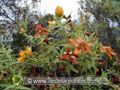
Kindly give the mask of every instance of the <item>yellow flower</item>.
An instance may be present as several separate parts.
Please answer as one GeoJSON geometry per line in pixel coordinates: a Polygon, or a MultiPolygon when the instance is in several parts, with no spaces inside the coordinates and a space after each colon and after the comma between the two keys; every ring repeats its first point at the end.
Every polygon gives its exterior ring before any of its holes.
{"type": "Polygon", "coordinates": [[[32,52],[31,47],[28,46],[26,51],[21,50],[19,54],[20,56],[18,59],[19,62],[24,62],[27,57],[28,56],[32,55],[32,52]]]}
{"type": "Polygon", "coordinates": [[[25,50],[26,55],[27,55],[31,56],[32,54],[31,46],[30,48],[28,45],[26,52],[25,50]]]}
{"type": "Polygon", "coordinates": [[[22,62],[26,61],[25,60],[25,58],[21,57],[20,58],[19,57],[17,61],[22,62]]]}
{"type": "Polygon", "coordinates": [[[48,21],[49,26],[54,25],[56,25],[56,22],[54,21],[48,21]]]}
{"type": "Polygon", "coordinates": [[[55,14],[59,17],[63,16],[64,12],[61,6],[57,6],[55,12],[55,14]]]}
{"type": "Polygon", "coordinates": [[[26,58],[27,56],[26,57],[26,52],[22,50],[21,50],[19,54],[22,58],[26,58]]]}

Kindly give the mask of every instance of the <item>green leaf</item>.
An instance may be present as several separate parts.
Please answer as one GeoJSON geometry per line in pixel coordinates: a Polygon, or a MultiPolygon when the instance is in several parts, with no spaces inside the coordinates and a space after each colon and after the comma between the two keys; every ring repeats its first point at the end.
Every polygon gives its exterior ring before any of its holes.
{"type": "Polygon", "coordinates": [[[14,88],[15,86],[16,85],[11,85],[6,88],[3,90],[8,90],[14,88]]]}
{"type": "Polygon", "coordinates": [[[29,88],[21,85],[20,85],[16,87],[16,89],[20,89],[29,90],[33,90],[29,88]]]}
{"type": "Polygon", "coordinates": [[[73,65],[70,65],[70,69],[74,72],[78,73],[78,72],[74,67],[73,65]]]}
{"type": "Polygon", "coordinates": [[[83,15],[81,14],[80,13],[80,18],[82,25],[84,22],[83,15]]]}
{"type": "Polygon", "coordinates": [[[8,87],[14,84],[0,84],[1,87],[8,87]]]}
{"type": "Polygon", "coordinates": [[[78,72],[74,67],[73,65],[69,64],[67,64],[66,67],[66,71],[70,76],[70,71],[72,71],[78,73],[78,72]]]}
{"type": "Polygon", "coordinates": [[[29,88],[21,85],[17,86],[12,84],[0,84],[1,87],[8,87],[3,90],[7,90],[12,89],[14,88],[22,90],[33,90],[29,88]]]}
{"type": "Polygon", "coordinates": [[[70,74],[70,64],[67,64],[66,67],[66,71],[68,74],[69,76],[70,74]]]}

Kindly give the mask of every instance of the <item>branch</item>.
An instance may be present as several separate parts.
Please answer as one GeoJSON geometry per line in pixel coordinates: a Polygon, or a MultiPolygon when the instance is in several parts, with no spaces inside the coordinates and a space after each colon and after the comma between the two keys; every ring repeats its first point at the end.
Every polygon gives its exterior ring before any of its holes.
{"type": "Polygon", "coordinates": [[[5,9],[0,6],[0,7],[5,13],[5,15],[3,16],[5,16],[14,23],[17,24],[14,20],[9,17],[5,9]]]}

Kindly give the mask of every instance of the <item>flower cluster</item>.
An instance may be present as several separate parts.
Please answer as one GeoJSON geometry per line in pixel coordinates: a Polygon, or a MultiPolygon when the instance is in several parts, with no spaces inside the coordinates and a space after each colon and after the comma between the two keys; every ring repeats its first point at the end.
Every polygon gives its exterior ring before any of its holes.
{"type": "Polygon", "coordinates": [[[69,43],[72,45],[75,45],[76,46],[74,50],[74,52],[70,52],[69,48],[67,46],[67,51],[63,56],[63,57],[58,56],[58,57],[60,60],[64,60],[68,59],[77,65],[78,65],[78,62],[73,58],[80,58],[82,51],[84,51],[86,53],[91,53],[92,51],[90,48],[92,44],[93,43],[87,43],[79,37],[78,36],[78,40],[69,39],[69,43]]]}
{"type": "Polygon", "coordinates": [[[37,24],[35,27],[36,33],[37,36],[38,34],[39,36],[40,32],[44,35],[48,35],[49,32],[48,29],[45,28],[40,25],[37,24]]]}
{"type": "Polygon", "coordinates": [[[62,60],[67,60],[68,59],[76,65],[78,65],[78,62],[73,58],[78,58],[80,57],[76,55],[72,52],[69,51],[71,50],[67,47],[66,50],[68,51],[64,53],[63,57],[58,56],[59,59],[62,60]]]}
{"type": "Polygon", "coordinates": [[[24,62],[27,57],[27,56],[31,56],[32,54],[32,52],[31,47],[28,46],[26,50],[26,51],[21,50],[19,54],[20,56],[18,59],[19,62],[24,62]]]}
{"type": "Polygon", "coordinates": [[[111,60],[112,58],[111,54],[112,55],[116,56],[116,54],[112,49],[110,46],[103,46],[102,44],[102,48],[100,50],[102,53],[106,53],[107,57],[108,55],[111,60]]]}
{"type": "Polygon", "coordinates": [[[81,56],[81,52],[84,51],[86,53],[91,53],[92,51],[90,48],[92,44],[93,43],[87,43],[79,37],[78,36],[78,40],[69,39],[69,43],[72,45],[75,45],[74,54],[77,55],[81,56]]]}

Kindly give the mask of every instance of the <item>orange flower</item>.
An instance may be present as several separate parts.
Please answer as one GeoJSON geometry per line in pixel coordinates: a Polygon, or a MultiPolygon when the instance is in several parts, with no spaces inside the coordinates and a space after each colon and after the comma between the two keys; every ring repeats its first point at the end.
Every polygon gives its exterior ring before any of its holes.
{"type": "Polygon", "coordinates": [[[112,56],[110,55],[112,55],[116,56],[116,52],[115,54],[110,46],[101,46],[103,47],[99,50],[103,53],[106,53],[107,57],[108,55],[111,60],[112,58],[112,56]]]}
{"type": "Polygon", "coordinates": [[[65,54],[64,53],[62,57],[60,56],[57,57],[61,60],[67,60],[68,59],[76,65],[80,64],[73,58],[78,58],[80,57],[71,52],[70,51],[69,47],[66,48],[67,52],[65,54]]]}
{"type": "Polygon", "coordinates": [[[36,33],[37,36],[38,34],[39,36],[40,32],[45,35],[48,35],[49,31],[40,25],[37,24],[35,27],[36,33]]]}
{"type": "Polygon", "coordinates": [[[91,53],[92,51],[90,48],[92,44],[93,43],[87,43],[83,41],[85,40],[83,40],[79,37],[78,36],[78,40],[69,39],[69,43],[72,45],[76,45],[75,49],[74,50],[74,54],[82,56],[81,55],[82,50],[83,51],[87,53],[91,53]]]}

